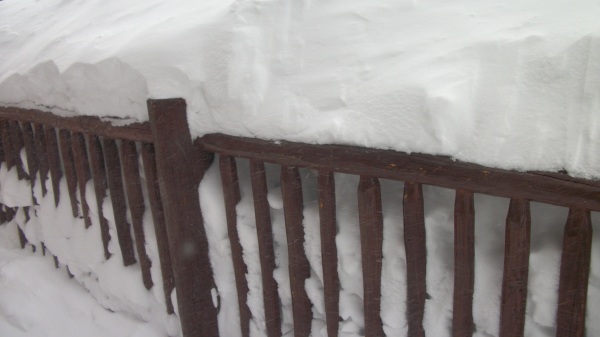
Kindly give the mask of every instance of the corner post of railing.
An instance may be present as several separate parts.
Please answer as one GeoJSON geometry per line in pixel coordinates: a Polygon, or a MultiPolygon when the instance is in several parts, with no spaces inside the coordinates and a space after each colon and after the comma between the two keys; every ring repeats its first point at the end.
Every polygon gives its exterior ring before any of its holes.
{"type": "Polygon", "coordinates": [[[150,99],[147,103],[156,156],[156,163],[160,192],[164,209],[168,238],[172,259],[179,312],[184,337],[210,337],[219,336],[218,328],[216,303],[213,303],[212,296],[215,286],[209,258],[208,245],[198,196],[198,177],[202,176],[207,166],[199,168],[194,166],[200,161],[198,150],[193,145],[187,120],[185,99],[150,99]]]}

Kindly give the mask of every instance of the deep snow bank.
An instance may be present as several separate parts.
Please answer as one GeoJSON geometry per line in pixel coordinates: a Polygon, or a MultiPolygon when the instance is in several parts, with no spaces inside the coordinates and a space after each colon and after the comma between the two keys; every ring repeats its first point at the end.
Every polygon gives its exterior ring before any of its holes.
{"type": "Polygon", "coordinates": [[[0,103],[7,105],[48,108],[66,114],[118,115],[146,120],[145,98],[183,97],[188,101],[192,131],[196,135],[213,132],[320,143],[341,143],[449,155],[459,159],[506,168],[549,170],[565,169],[576,175],[600,178],[600,130],[600,2],[591,0],[575,2],[530,0],[524,1],[487,2],[468,0],[449,3],[435,0],[419,1],[226,1],[44,1],[5,0],[0,3],[0,43],[3,52],[0,67],[0,103]]]}
{"type": "MultiPolygon", "coordinates": [[[[147,120],[146,98],[183,97],[188,101],[190,125],[194,136],[212,132],[319,143],[342,143],[439,154],[498,167],[543,170],[567,169],[573,175],[600,178],[600,51],[600,1],[506,1],[502,3],[465,0],[449,3],[442,1],[233,1],[64,1],[0,0],[0,104],[47,109],[64,115],[86,114],[147,120]]],[[[49,193],[40,204],[39,221],[25,225],[23,219],[15,219],[34,244],[44,240],[102,305],[157,324],[156,332],[177,335],[176,316],[166,317],[162,310],[160,287],[144,293],[137,273],[119,267],[115,261],[103,262],[99,245],[97,224],[87,233],[80,220],[72,220],[65,203],[55,211],[49,193]]],[[[567,209],[533,203],[533,236],[526,331],[528,336],[553,335],[560,243],[567,209]]],[[[449,335],[452,281],[452,191],[426,187],[426,222],[428,242],[428,300],[425,323],[428,333],[438,336],[449,335]]],[[[476,335],[496,335],[506,199],[477,196],[476,335]]],[[[362,330],[360,263],[355,195],[357,178],[341,175],[337,178],[340,231],[336,239],[340,258],[342,334],[356,337],[362,330]]],[[[400,336],[406,329],[404,314],[404,266],[399,181],[382,183],[385,227],[382,316],[387,334],[400,336]]],[[[223,305],[219,318],[224,335],[237,335],[235,289],[229,259],[229,249],[217,167],[208,172],[200,189],[216,279],[223,305]]],[[[256,336],[263,332],[260,284],[249,177],[241,177],[242,200],[238,207],[238,221],[249,271],[249,304],[254,315],[251,329],[256,336]]],[[[306,284],[314,306],[313,334],[319,335],[323,326],[322,292],[320,288],[317,209],[314,196],[307,195],[304,215],[307,247],[313,274],[306,284]]],[[[269,174],[269,195],[279,267],[275,272],[284,308],[290,305],[280,188],[277,173],[269,174]]],[[[0,171],[2,202],[23,205],[14,171],[0,171]]],[[[600,261],[592,260],[589,297],[590,313],[598,313],[600,261]]],[[[314,184],[314,174],[303,171],[304,185],[314,184]]],[[[597,321],[589,319],[588,333],[600,331],[597,321]]],[[[282,330],[290,332],[291,317],[284,316],[282,330]]],[[[600,236],[595,235],[593,256],[598,256],[600,236]]],[[[10,240],[0,234],[2,245],[10,240]]]]}

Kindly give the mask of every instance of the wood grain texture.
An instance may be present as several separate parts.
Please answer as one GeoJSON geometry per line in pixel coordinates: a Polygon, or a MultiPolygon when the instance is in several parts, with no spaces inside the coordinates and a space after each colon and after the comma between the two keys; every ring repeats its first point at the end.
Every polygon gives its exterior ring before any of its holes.
{"type": "Polygon", "coordinates": [[[64,172],[64,175],[66,179],[69,197],[71,204],[72,213],[73,217],[78,218],[80,214],[76,192],[77,194],[77,179],[74,159],[72,151],[72,147],[71,134],[69,130],[59,130],[59,142],[60,150],[64,172]]]}
{"type": "Polygon", "coordinates": [[[215,134],[203,136],[202,143],[206,150],[237,157],[248,158],[292,166],[313,168],[358,175],[367,175],[381,178],[426,184],[454,189],[463,189],[485,194],[503,197],[528,199],[556,205],[580,207],[600,212],[600,199],[597,195],[598,187],[592,183],[588,184],[573,180],[540,174],[502,170],[453,160],[447,157],[418,154],[409,154],[387,150],[372,149],[340,145],[313,145],[282,141],[277,142],[215,134]]]}
{"type": "Polygon", "coordinates": [[[269,205],[267,199],[267,187],[264,163],[257,161],[250,160],[250,170],[256,222],[263,288],[263,296],[267,335],[269,337],[281,336],[281,306],[277,291],[278,287],[273,275],[275,267],[275,261],[271,218],[269,205]]]}
{"type": "Polygon", "coordinates": [[[200,336],[209,337],[218,336],[217,309],[218,303],[213,303],[212,291],[216,290],[208,254],[208,244],[204,228],[198,193],[198,186],[194,183],[197,176],[202,176],[208,166],[192,168],[198,155],[193,145],[187,121],[185,100],[180,99],[171,99],[167,100],[149,100],[148,105],[152,134],[154,138],[156,161],[160,190],[163,203],[176,286],[180,318],[184,337],[200,336]]]}
{"type": "Polygon", "coordinates": [[[472,336],[474,328],[473,315],[473,299],[474,289],[475,267],[474,261],[475,221],[474,197],[472,192],[461,190],[456,191],[454,214],[454,277],[453,322],[452,329],[453,333],[453,337],[463,337],[472,336]]]}
{"type": "Polygon", "coordinates": [[[358,203],[361,245],[364,298],[365,332],[365,337],[377,337],[384,336],[381,315],[381,284],[383,229],[383,223],[380,181],[376,178],[365,176],[361,176],[358,188],[358,203]]]}
{"type": "Polygon", "coordinates": [[[34,134],[34,145],[37,157],[37,160],[39,168],[39,174],[42,196],[45,196],[47,193],[47,189],[46,182],[48,179],[49,167],[47,150],[46,145],[45,133],[43,125],[39,124],[33,124],[34,134]]]}
{"type": "Polygon", "coordinates": [[[408,335],[415,337],[423,337],[425,334],[422,323],[424,315],[425,301],[427,297],[426,286],[426,236],[424,216],[424,207],[422,185],[417,183],[409,182],[405,182],[403,201],[404,234],[405,248],[406,253],[407,283],[407,309],[408,335]]]}
{"type": "Polygon", "coordinates": [[[157,242],[162,279],[163,279],[163,289],[165,296],[166,310],[168,314],[174,313],[173,304],[171,298],[171,294],[174,288],[174,280],[171,257],[163,208],[158,183],[158,178],[156,170],[155,154],[153,144],[149,143],[143,143],[141,151],[149,201],[154,224],[155,234],[157,242]]]}
{"type": "Polygon", "coordinates": [[[145,210],[145,206],[139,171],[138,158],[136,143],[131,141],[121,141],[121,149],[120,153],[123,166],[123,171],[126,188],[128,202],[133,228],[138,258],[140,263],[142,278],[144,285],[148,290],[152,288],[153,284],[150,268],[152,264],[147,254],[145,246],[146,242],[143,223],[143,217],[145,210]]]}
{"type": "MultiPolygon", "coordinates": [[[[33,122],[61,129],[65,129],[86,134],[92,134],[109,138],[122,139],[136,141],[152,142],[153,140],[149,124],[147,123],[132,123],[122,126],[113,126],[108,118],[101,118],[94,116],[86,116],[64,117],[47,112],[36,110],[11,107],[0,107],[0,118],[18,120],[22,122],[33,122]]],[[[113,117],[112,121],[122,124],[125,120],[113,117]]]]}
{"type": "Polygon", "coordinates": [[[237,228],[237,217],[236,206],[241,199],[238,178],[237,167],[235,158],[227,156],[220,156],[219,162],[224,199],[225,209],[229,239],[231,247],[237,294],[240,317],[240,321],[241,333],[243,337],[249,337],[249,328],[250,320],[252,316],[247,303],[248,285],[246,279],[247,267],[243,259],[243,250],[241,245],[237,228]]]}
{"type": "Polygon", "coordinates": [[[583,337],[585,333],[585,324],[588,282],[590,270],[592,234],[591,214],[587,209],[570,208],[568,217],[564,232],[559,287],[559,294],[557,316],[557,337],[583,337]]]}
{"type": "Polygon", "coordinates": [[[519,337],[523,336],[524,331],[529,262],[531,221],[529,201],[521,199],[511,199],[506,222],[504,268],[501,303],[500,330],[500,337],[519,337]]]}
{"type": "Polygon", "coordinates": [[[56,131],[55,128],[51,127],[45,126],[45,135],[47,155],[51,180],[53,191],[55,206],[58,207],[60,199],[60,181],[63,175],[62,170],[56,131]]]}
{"type": "Polygon", "coordinates": [[[89,207],[86,196],[87,182],[91,179],[91,175],[88,157],[88,153],[85,138],[83,134],[75,132],[73,132],[71,138],[73,154],[73,158],[74,160],[79,192],[79,197],[82,214],[86,228],[89,228],[92,224],[90,216],[89,207]]]}
{"type": "Polygon", "coordinates": [[[105,168],[107,174],[109,191],[113,208],[113,212],[119,245],[121,249],[122,258],[124,266],[130,265],[136,263],[133,240],[131,234],[131,226],[127,220],[126,211],[126,203],[122,178],[121,166],[116,141],[113,139],[104,138],[103,143],[105,168]]]}
{"type": "Polygon", "coordinates": [[[303,201],[302,184],[298,168],[281,166],[281,184],[288,251],[289,267],[289,276],[292,299],[292,310],[294,325],[294,336],[299,337],[307,337],[311,334],[312,312],[312,305],[306,292],[305,285],[306,279],[310,277],[310,266],[304,248],[303,209],[304,205],[303,201]]]}
{"type": "Polygon", "coordinates": [[[106,197],[107,181],[103,152],[99,137],[93,135],[89,135],[87,140],[88,142],[88,151],[90,162],[92,178],[94,185],[94,190],[96,197],[96,205],[100,228],[101,237],[103,244],[104,256],[107,261],[112,255],[109,250],[108,247],[110,240],[109,226],[108,221],[104,215],[103,205],[106,197]]]}
{"type": "Polygon", "coordinates": [[[339,312],[339,299],[340,283],[337,270],[338,264],[336,239],[337,231],[337,224],[335,194],[335,184],[334,173],[330,171],[319,171],[318,178],[318,192],[321,242],[322,264],[325,308],[327,331],[328,336],[338,336],[340,319],[339,312]]]}

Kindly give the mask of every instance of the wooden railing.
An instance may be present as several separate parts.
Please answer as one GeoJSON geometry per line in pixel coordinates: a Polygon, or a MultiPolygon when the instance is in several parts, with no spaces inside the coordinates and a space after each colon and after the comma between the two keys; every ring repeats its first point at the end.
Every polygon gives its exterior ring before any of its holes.
{"type": "MultiPolygon", "coordinates": [[[[249,159],[262,280],[266,330],[269,337],[281,336],[281,305],[274,276],[275,262],[270,210],[267,198],[265,162],[280,165],[288,254],[294,336],[310,336],[312,315],[311,306],[304,284],[311,272],[304,249],[302,180],[299,168],[317,169],[324,294],[328,336],[338,336],[340,280],[337,273],[335,172],[361,176],[357,194],[363,271],[365,336],[384,336],[380,312],[383,228],[380,178],[404,182],[403,213],[407,272],[407,316],[409,336],[424,336],[423,321],[426,296],[426,255],[423,184],[456,189],[454,221],[454,283],[453,336],[472,336],[473,316],[475,220],[474,193],[511,198],[506,221],[504,262],[499,336],[523,336],[527,293],[531,220],[530,200],[570,208],[565,227],[556,318],[557,336],[584,336],[586,299],[591,253],[591,211],[600,211],[600,182],[572,178],[564,174],[508,171],[455,161],[445,157],[336,145],[315,145],[234,137],[220,134],[207,135],[192,142],[189,132],[184,100],[150,100],[148,104],[150,123],[115,127],[96,118],[62,118],[32,111],[0,108],[4,160],[8,167],[23,165],[16,154],[25,145],[29,167],[29,176],[19,173],[25,179],[36,180],[36,169],[43,186],[49,168],[55,196],[60,197],[56,185],[64,167],[74,216],[86,215],[85,192],[76,197],[77,181],[81,192],[90,178],[88,159],[98,200],[104,196],[107,180],[120,228],[128,226],[123,214],[125,182],[137,242],[143,242],[143,233],[136,223],[143,205],[137,168],[136,142],[140,143],[165,280],[171,280],[171,264],[177,291],[179,311],[184,336],[218,336],[217,311],[210,294],[214,286],[197,187],[216,154],[221,174],[228,230],[237,291],[242,336],[248,336],[251,313],[247,304],[247,271],[237,229],[236,205],[240,200],[237,159],[249,159]],[[120,139],[120,158],[115,139],[120,139]],[[120,176],[120,164],[126,177],[120,176]]],[[[134,263],[131,239],[119,234],[124,264],[134,263]]],[[[149,288],[153,283],[145,273],[147,261],[140,257],[144,284],[149,288]]],[[[174,284],[165,281],[165,293],[169,293],[174,284]]],[[[143,248],[138,247],[138,255],[143,256],[143,248]]]]}
{"type": "MultiPolygon", "coordinates": [[[[123,266],[140,263],[142,282],[148,290],[154,285],[150,272],[151,263],[145,249],[145,238],[142,219],[145,208],[150,207],[153,215],[159,252],[167,312],[174,313],[170,295],[174,287],[169,248],[167,244],[166,229],[157,178],[153,140],[148,123],[136,123],[121,127],[115,127],[109,122],[96,117],[62,117],[39,111],[14,108],[0,108],[0,161],[9,169],[16,167],[18,178],[30,180],[33,199],[31,204],[36,205],[34,190],[39,183],[43,197],[52,188],[56,208],[63,197],[68,198],[73,218],[83,218],[86,229],[91,226],[90,206],[97,210],[104,256],[107,260],[112,258],[108,248],[110,239],[109,226],[102,207],[108,189],[111,198],[118,241],[123,266]],[[145,206],[138,164],[138,143],[141,151],[150,204],[145,206]],[[87,183],[92,179],[97,205],[89,205],[86,199],[87,183]],[[67,196],[60,188],[60,180],[64,177],[67,184],[67,196]],[[23,163],[20,153],[24,147],[27,161],[23,163]],[[127,218],[127,204],[131,215],[131,224],[127,218]],[[135,248],[131,233],[131,227],[135,236],[135,248]],[[133,249],[137,250],[137,259],[133,249]]],[[[17,212],[24,212],[28,223],[30,207],[19,209],[1,205],[0,222],[4,223],[11,220],[17,212]]],[[[19,227],[22,248],[26,243],[26,237],[19,227]]],[[[55,266],[59,266],[59,259],[55,256],[55,266]]],[[[45,255],[46,247],[42,241],[42,249],[45,255]]]]}

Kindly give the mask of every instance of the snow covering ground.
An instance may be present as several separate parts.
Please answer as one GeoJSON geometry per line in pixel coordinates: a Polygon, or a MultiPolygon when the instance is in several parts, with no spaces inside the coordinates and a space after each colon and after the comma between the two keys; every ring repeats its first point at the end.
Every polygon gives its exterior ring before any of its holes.
{"type": "MultiPolygon", "coordinates": [[[[565,170],[576,176],[600,179],[600,1],[521,0],[493,1],[467,0],[454,1],[428,0],[235,1],[217,0],[194,1],[0,0],[0,104],[47,110],[64,115],[114,116],[147,121],[146,98],[185,97],[193,136],[214,132],[316,143],[339,143],[445,155],[490,166],[528,170],[565,170]]],[[[90,334],[110,336],[113,327],[124,327],[115,336],[180,335],[176,316],[164,313],[164,297],[159,283],[150,292],[144,291],[137,267],[122,268],[117,259],[103,260],[97,223],[86,231],[80,219],[72,219],[67,203],[54,210],[51,193],[42,198],[37,190],[38,207],[26,227],[22,212],[11,224],[0,227],[0,335],[54,336],[56,325],[67,326],[76,321],[90,334]],[[50,259],[14,249],[16,224],[22,227],[31,243],[43,241],[75,277],[67,281],[65,270],[53,271],[50,259]],[[60,293],[65,305],[58,306],[56,297],[41,297],[60,293]],[[96,301],[83,294],[84,287],[96,301]],[[112,315],[98,305],[116,312],[112,315]]],[[[566,209],[533,203],[531,267],[526,328],[528,336],[553,336],[558,266],[566,209]]],[[[448,336],[452,295],[452,191],[428,187],[425,191],[428,256],[428,294],[425,325],[430,336],[448,336]]],[[[506,198],[476,197],[477,235],[475,310],[476,336],[497,336],[506,198]]],[[[337,237],[340,258],[342,335],[358,336],[362,328],[360,265],[355,195],[357,178],[340,174],[337,178],[339,233],[337,237]]],[[[382,182],[385,225],[382,316],[388,336],[403,336],[407,326],[403,315],[405,282],[400,200],[401,182],[382,182]]],[[[225,336],[236,336],[236,306],[229,259],[229,252],[218,173],[214,166],[207,174],[200,191],[222,305],[219,320],[225,336]]],[[[240,166],[243,199],[238,206],[238,219],[249,276],[253,336],[264,332],[252,202],[243,161],[240,166]]],[[[324,333],[318,245],[318,219],[314,193],[305,192],[306,251],[314,271],[306,286],[314,306],[313,335],[324,333]]],[[[281,198],[276,168],[270,168],[269,194],[279,266],[275,273],[284,307],[290,304],[281,198]]],[[[31,205],[30,188],[2,165],[0,169],[0,202],[13,207],[31,205]]],[[[600,335],[600,322],[595,321],[600,308],[600,261],[593,259],[589,295],[588,336],[600,335]]],[[[155,244],[151,236],[147,241],[155,281],[160,279],[155,244]]],[[[314,187],[314,172],[303,171],[303,184],[314,187]]],[[[594,234],[593,257],[600,256],[600,238],[594,234]]],[[[146,213],[146,235],[152,234],[152,218],[146,213]]],[[[290,331],[291,317],[284,315],[283,333],[290,331]]],[[[105,214],[112,214],[110,200],[104,200],[105,214]]],[[[88,205],[95,205],[94,193],[87,193],[88,205]]],[[[592,214],[595,226],[600,220],[597,213],[592,214]]],[[[116,242],[110,249],[118,254],[116,242]]]]}

